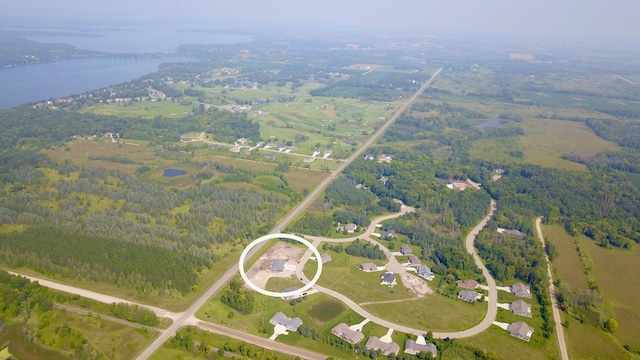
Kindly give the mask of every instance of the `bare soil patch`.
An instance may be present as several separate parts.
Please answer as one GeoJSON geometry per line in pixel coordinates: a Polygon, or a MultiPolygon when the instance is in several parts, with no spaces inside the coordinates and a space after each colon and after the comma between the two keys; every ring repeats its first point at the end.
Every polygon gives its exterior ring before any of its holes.
{"type": "Polygon", "coordinates": [[[425,281],[414,275],[408,273],[404,273],[401,277],[403,285],[419,297],[423,297],[428,294],[430,295],[433,294],[433,290],[428,286],[425,281]]]}
{"type": "Polygon", "coordinates": [[[273,246],[262,256],[255,263],[247,272],[247,276],[255,285],[264,289],[269,278],[273,277],[288,278],[295,274],[295,267],[298,263],[300,258],[303,253],[304,249],[288,243],[282,242],[278,242],[273,246]],[[270,270],[273,259],[287,259],[284,271],[272,271],[270,270]]]}

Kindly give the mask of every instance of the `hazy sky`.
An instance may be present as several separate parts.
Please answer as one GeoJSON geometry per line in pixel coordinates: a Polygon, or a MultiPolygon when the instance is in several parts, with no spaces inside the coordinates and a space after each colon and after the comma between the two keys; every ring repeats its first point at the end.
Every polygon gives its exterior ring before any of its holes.
{"type": "Polygon", "coordinates": [[[183,0],[179,1],[153,0],[1,0],[0,5],[0,14],[16,15],[63,16],[110,18],[170,18],[181,21],[198,20],[211,20],[212,24],[218,20],[244,27],[267,23],[305,27],[347,28],[352,29],[364,28],[424,35],[445,32],[465,33],[489,38],[496,37],[514,37],[530,40],[552,40],[585,44],[604,45],[640,44],[640,1],[636,0],[434,0],[281,0],[183,0]]]}

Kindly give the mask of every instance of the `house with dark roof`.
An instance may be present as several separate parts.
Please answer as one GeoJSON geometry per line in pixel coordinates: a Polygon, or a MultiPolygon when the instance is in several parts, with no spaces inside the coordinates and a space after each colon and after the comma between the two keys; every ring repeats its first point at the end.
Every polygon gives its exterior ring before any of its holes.
{"type": "MultiPolygon", "coordinates": [[[[298,286],[294,286],[292,287],[283,289],[282,292],[285,293],[295,291],[301,288],[298,286]]],[[[297,294],[299,295],[294,295],[282,297],[283,300],[291,300],[302,296],[302,294],[297,294]]]]}
{"type": "Polygon", "coordinates": [[[429,278],[433,276],[433,275],[430,268],[428,266],[424,265],[421,265],[416,267],[416,271],[418,275],[423,277],[425,278],[429,278]]]}
{"type": "Polygon", "coordinates": [[[519,297],[529,298],[533,298],[529,287],[521,283],[514,283],[510,288],[511,292],[515,295],[519,297]]]}
{"type": "Polygon", "coordinates": [[[373,272],[377,271],[377,265],[376,265],[373,263],[362,263],[358,265],[358,269],[363,271],[366,272],[373,272]]]}
{"type": "Polygon", "coordinates": [[[370,350],[380,350],[384,355],[388,355],[392,354],[396,355],[399,351],[399,345],[392,342],[388,343],[381,341],[377,336],[371,336],[366,343],[365,347],[370,350]]]}
{"type": "Polygon", "coordinates": [[[457,286],[462,288],[469,289],[475,289],[478,285],[478,283],[476,281],[472,280],[465,280],[461,281],[457,281],[457,286]]]}
{"type": "Polygon", "coordinates": [[[287,260],[288,259],[274,259],[271,261],[271,265],[270,270],[276,272],[280,272],[284,271],[287,260]]]}
{"type": "Polygon", "coordinates": [[[513,336],[526,341],[530,341],[530,339],[534,331],[532,327],[527,324],[523,322],[516,322],[508,325],[507,330],[509,334],[513,336]]]}
{"type": "Polygon", "coordinates": [[[437,348],[433,343],[425,344],[419,344],[410,339],[405,342],[405,347],[404,352],[408,354],[414,355],[418,355],[420,352],[431,353],[433,358],[435,359],[437,355],[437,348]]]}
{"type": "Polygon", "coordinates": [[[521,300],[517,300],[513,302],[512,302],[509,307],[512,312],[517,315],[528,317],[532,318],[531,305],[521,300]]]}
{"type": "Polygon", "coordinates": [[[395,230],[390,230],[386,231],[383,231],[380,236],[380,238],[385,240],[394,238],[397,236],[395,230]]]}
{"type": "Polygon", "coordinates": [[[400,253],[404,255],[410,255],[414,252],[413,251],[409,246],[405,245],[403,245],[400,249],[400,253]]]}
{"type": "Polygon", "coordinates": [[[409,265],[413,266],[417,266],[421,265],[421,260],[420,262],[419,258],[412,254],[413,255],[409,255],[409,265]]]}
{"type": "Polygon", "coordinates": [[[464,290],[459,292],[458,297],[459,298],[464,300],[469,303],[473,303],[474,302],[480,298],[480,294],[472,290],[464,290]]]}
{"type": "Polygon", "coordinates": [[[302,324],[302,320],[298,317],[293,318],[289,318],[282,312],[277,312],[269,321],[270,324],[275,325],[281,325],[285,327],[291,331],[296,331],[302,324]]]}
{"type": "Polygon", "coordinates": [[[381,275],[381,285],[386,285],[390,287],[392,287],[396,285],[396,278],[394,274],[390,272],[387,272],[381,275]]]}
{"type": "Polygon", "coordinates": [[[348,342],[352,344],[355,344],[363,340],[364,336],[360,331],[353,330],[344,323],[340,323],[331,330],[331,333],[348,342]]]}

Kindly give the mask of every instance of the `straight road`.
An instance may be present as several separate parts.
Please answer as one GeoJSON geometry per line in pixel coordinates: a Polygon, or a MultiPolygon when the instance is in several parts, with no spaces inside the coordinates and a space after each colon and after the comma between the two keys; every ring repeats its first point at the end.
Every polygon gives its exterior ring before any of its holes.
{"type": "MultiPolygon", "coordinates": [[[[556,298],[555,292],[555,288],[553,284],[553,280],[550,261],[545,251],[545,257],[547,262],[548,268],[549,286],[549,290],[551,298],[552,307],[552,311],[556,328],[556,332],[562,360],[569,360],[569,358],[564,335],[564,331],[556,298]]],[[[535,219],[535,222],[538,239],[542,242],[543,248],[545,247],[545,243],[541,227],[542,216],[535,219]]]]}
{"type": "MultiPolygon", "coordinates": [[[[389,126],[391,126],[396,120],[424,91],[442,71],[440,67],[423,86],[406,101],[390,119],[379,128],[377,132],[358,149],[313,190],[309,195],[272,229],[271,233],[281,233],[283,229],[293,221],[303,210],[307,208],[316,197],[354,160],[379,139],[389,126]]],[[[145,360],[151,356],[160,346],[175,334],[178,329],[185,325],[195,312],[226,283],[238,272],[238,263],[231,268],[211,287],[185,311],[178,317],[168,329],[161,333],[159,337],[146,349],[136,358],[139,360],[145,360]]],[[[258,252],[267,242],[263,242],[254,247],[246,256],[249,258],[258,252]]]]}

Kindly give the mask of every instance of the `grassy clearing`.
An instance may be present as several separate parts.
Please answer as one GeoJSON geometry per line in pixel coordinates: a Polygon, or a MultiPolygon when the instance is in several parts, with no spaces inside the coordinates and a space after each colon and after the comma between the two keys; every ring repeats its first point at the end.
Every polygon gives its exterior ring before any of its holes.
{"type": "Polygon", "coordinates": [[[365,305],[365,309],[375,315],[396,323],[408,326],[434,331],[457,331],[470,328],[479,323],[485,316],[487,309],[487,302],[477,302],[473,304],[468,304],[461,300],[456,300],[437,294],[433,294],[417,300],[400,303],[392,303],[365,305]],[[404,311],[399,309],[411,308],[411,311],[404,311]]]}
{"type": "Polygon", "coordinates": [[[523,150],[517,138],[500,138],[498,139],[482,139],[474,142],[473,147],[470,151],[470,157],[474,159],[489,161],[494,163],[507,165],[512,164],[521,163],[522,159],[510,156],[509,153],[516,151],[523,151],[523,150]]]}
{"type": "Polygon", "coordinates": [[[630,345],[634,349],[640,349],[640,337],[636,336],[640,333],[640,309],[638,305],[640,301],[640,279],[637,275],[640,258],[640,251],[630,252],[614,249],[605,249],[600,247],[593,241],[583,236],[580,240],[580,244],[588,253],[594,264],[594,274],[603,296],[611,306],[619,325],[618,329],[614,336],[624,344],[630,345]]]}
{"type": "Polygon", "coordinates": [[[630,173],[628,172],[624,174],[627,176],[627,177],[634,185],[639,191],[640,189],[640,174],[634,173],[630,173]]]}
{"type": "Polygon", "coordinates": [[[536,119],[526,121],[522,123],[527,136],[521,137],[520,142],[525,154],[524,161],[536,165],[576,171],[586,171],[586,165],[576,163],[561,159],[562,155],[571,152],[578,152],[593,155],[605,151],[615,151],[619,149],[616,145],[601,138],[596,135],[582,123],[565,121],[536,119]]]}
{"type": "MultiPolygon", "coordinates": [[[[332,289],[348,297],[357,303],[373,301],[378,301],[406,299],[416,296],[401,285],[390,288],[384,285],[380,285],[380,280],[381,272],[366,273],[357,269],[357,264],[368,262],[373,262],[379,265],[383,265],[386,261],[380,260],[373,261],[370,259],[352,256],[343,252],[339,253],[327,251],[332,257],[332,261],[323,265],[323,271],[318,283],[322,286],[332,289]]],[[[315,269],[310,264],[305,267],[305,273],[315,272],[315,269]]],[[[396,280],[400,283],[400,278],[396,280]]],[[[343,246],[347,246],[346,242],[343,246]]]]}
{"type": "Polygon", "coordinates": [[[166,101],[140,101],[142,102],[98,104],[83,108],[80,112],[85,113],[91,113],[101,115],[110,115],[115,116],[151,119],[157,116],[182,117],[192,114],[192,109],[196,106],[192,105],[182,105],[178,102],[166,101]]]}
{"type": "Polygon", "coordinates": [[[568,234],[561,225],[543,225],[543,232],[545,239],[554,245],[558,252],[558,256],[552,263],[556,274],[555,278],[560,280],[565,284],[572,288],[579,289],[588,289],[587,277],[583,270],[583,266],[575,246],[573,237],[568,234]]]}
{"type": "Polygon", "coordinates": [[[547,341],[544,347],[540,348],[532,345],[532,344],[509,335],[506,331],[496,326],[491,326],[489,329],[477,335],[467,338],[456,340],[462,343],[474,346],[488,351],[492,351],[499,355],[501,359],[517,359],[528,360],[551,359],[559,359],[560,355],[552,341],[547,341]]]}
{"type": "Polygon", "coordinates": [[[565,331],[571,359],[630,359],[631,357],[628,353],[623,350],[612,340],[611,335],[592,326],[583,324],[574,320],[569,320],[570,325],[565,331]]]}

